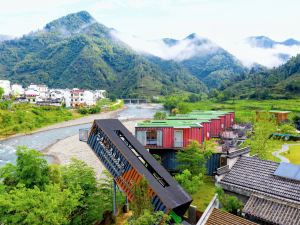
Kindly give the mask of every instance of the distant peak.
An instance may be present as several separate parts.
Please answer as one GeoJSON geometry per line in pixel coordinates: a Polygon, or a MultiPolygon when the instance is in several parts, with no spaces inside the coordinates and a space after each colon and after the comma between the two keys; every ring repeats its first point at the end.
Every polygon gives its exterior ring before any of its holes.
{"type": "Polygon", "coordinates": [[[276,43],[276,42],[268,37],[264,36],[252,36],[247,38],[248,43],[253,47],[266,48],[272,48],[276,43]]]}
{"type": "Polygon", "coordinates": [[[281,43],[288,46],[299,45],[300,45],[300,41],[296,40],[292,38],[290,38],[286,40],[281,43]]]}
{"type": "Polygon", "coordinates": [[[73,32],[83,27],[84,26],[86,26],[95,22],[95,19],[86,11],[80,11],[80,12],[69,14],[60,18],[57,19],[49,23],[45,26],[45,29],[50,31],[52,30],[63,29],[70,32],[73,32]]]}
{"type": "Polygon", "coordinates": [[[192,33],[185,38],[186,39],[193,39],[198,38],[198,35],[196,33],[192,33]]]}

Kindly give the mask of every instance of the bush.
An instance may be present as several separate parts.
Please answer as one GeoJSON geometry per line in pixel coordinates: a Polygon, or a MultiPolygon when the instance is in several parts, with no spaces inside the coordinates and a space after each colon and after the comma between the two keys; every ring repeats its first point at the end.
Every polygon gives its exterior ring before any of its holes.
{"type": "Polygon", "coordinates": [[[243,207],[243,203],[240,201],[239,201],[237,197],[233,196],[227,195],[222,188],[217,188],[216,193],[218,194],[218,198],[221,204],[222,208],[226,211],[234,214],[237,215],[238,211],[242,209],[243,207]]]}
{"type": "Polygon", "coordinates": [[[167,115],[166,112],[156,112],[154,116],[154,119],[157,120],[162,120],[166,119],[167,115]]]}
{"type": "Polygon", "coordinates": [[[187,169],[180,174],[176,174],[175,178],[178,182],[189,194],[193,194],[196,193],[200,186],[203,182],[203,174],[196,175],[192,176],[191,172],[187,169]]]}

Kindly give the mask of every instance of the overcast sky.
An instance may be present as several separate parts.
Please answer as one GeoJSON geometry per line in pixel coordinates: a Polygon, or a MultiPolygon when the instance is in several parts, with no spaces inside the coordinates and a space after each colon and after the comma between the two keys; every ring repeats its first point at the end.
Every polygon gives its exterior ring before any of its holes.
{"type": "Polygon", "coordinates": [[[46,0],[0,0],[0,34],[19,36],[42,27],[47,23],[54,19],[58,18],[67,14],[83,10],[87,10],[99,22],[109,27],[112,27],[123,33],[135,35],[141,38],[150,40],[168,37],[180,39],[191,33],[196,33],[200,36],[209,38],[227,49],[231,49],[235,42],[249,36],[264,35],[279,41],[291,38],[300,39],[300,31],[299,27],[300,15],[300,0],[183,0],[46,0]]]}
{"type": "Polygon", "coordinates": [[[179,0],[46,0],[0,0],[0,34],[21,35],[42,27],[48,22],[54,19],[69,13],[85,10],[89,11],[99,22],[123,32],[133,34],[143,38],[154,39],[162,37],[166,37],[181,38],[189,34],[194,32],[219,42],[226,41],[228,38],[239,39],[249,36],[258,35],[266,35],[278,40],[282,40],[291,37],[300,39],[300,31],[299,27],[300,15],[300,0],[179,0]]]}

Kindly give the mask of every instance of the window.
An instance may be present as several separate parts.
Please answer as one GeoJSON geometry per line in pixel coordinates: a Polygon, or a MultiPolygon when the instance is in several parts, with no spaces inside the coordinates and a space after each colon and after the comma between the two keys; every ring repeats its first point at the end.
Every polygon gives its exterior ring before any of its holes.
{"type": "Polygon", "coordinates": [[[146,144],[146,131],[137,131],[136,133],[136,137],[139,142],[143,145],[145,146],[146,144]]]}
{"type": "Polygon", "coordinates": [[[156,130],[150,130],[146,132],[147,145],[157,145],[157,134],[156,130]]]}
{"type": "Polygon", "coordinates": [[[162,131],[160,130],[150,130],[146,131],[137,131],[136,136],[139,142],[145,146],[147,145],[158,146],[162,146],[162,131]]]}

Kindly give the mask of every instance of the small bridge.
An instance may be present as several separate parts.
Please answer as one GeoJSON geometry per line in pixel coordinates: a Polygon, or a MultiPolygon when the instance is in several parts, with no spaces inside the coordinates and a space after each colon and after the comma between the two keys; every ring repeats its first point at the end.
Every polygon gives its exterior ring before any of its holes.
{"type": "Polygon", "coordinates": [[[137,99],[123,99],[124,103],[127,104],[139,104],[148,103],[148,100],[146,99],[141,99],[135,98],[137,99]]]}

